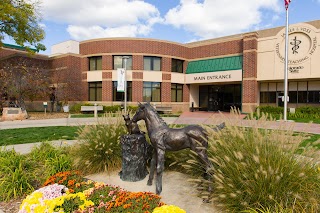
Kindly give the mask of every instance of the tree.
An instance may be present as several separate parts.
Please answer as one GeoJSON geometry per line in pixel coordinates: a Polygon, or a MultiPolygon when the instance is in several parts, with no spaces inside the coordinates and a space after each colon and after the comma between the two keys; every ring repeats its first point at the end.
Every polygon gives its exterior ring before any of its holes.
{"type": "Polygon", "coordinates": [[[10,56],[8,58],[0,60],[0,91],[6,91],[8,99],[15,100],[17,101],[17,105],[24,110],[26,109],[25,104],[25,100],[33,101],[38,100],[45,97],[49,97],[50,91],[50,74],[48,68],[48,61],[31,57],[20,55],[16,55],[10,56]]]}
{"type": "Polygon", "coordinates": [[[21,0],[1,0],[0,9],[0,46],[2,46],[1,42],[4,38],[5,34],[6,35],[14,39],[17,44],[24,47],[30,52],[30,46],[33,46],[37,51],[46,49],[44,45],[38,42],[44,39],[45,34],[43,29],[39,25],[40,20],[40,15],[38,11],[39,2],[29,3],[31,1],[21,0]]]}

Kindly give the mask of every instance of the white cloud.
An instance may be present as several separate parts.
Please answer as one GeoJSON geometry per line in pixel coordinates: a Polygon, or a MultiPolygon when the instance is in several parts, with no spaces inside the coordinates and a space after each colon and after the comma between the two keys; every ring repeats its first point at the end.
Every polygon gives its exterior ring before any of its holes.
{"type": "Polygon", "coordinates": [[[169,10],[165,17],[165,23],[172,25],[178,28],[181,28],[192,33],[201,38],[210,38],[227,35],[239,33],[252,28],[256,28],[262,21],[262,10],[267,11],[271,11],[276,13],[280,12],[279,0],[201,0],[180,0],[180,4],[176,7],[169,10]]]}
{"type": "Polygon", "coordinates": [[[151,32],[154,24],[162,21],[160,14],[157,8],[151,4],[138,0],[90,0],[92,1],[84,0],[43,0],[42,12],[45,20],[66,24],[68,25],[67,31],[68,31],[72,38],[79,40],[101,37],[116,37],[146,35],[151,32]]]}

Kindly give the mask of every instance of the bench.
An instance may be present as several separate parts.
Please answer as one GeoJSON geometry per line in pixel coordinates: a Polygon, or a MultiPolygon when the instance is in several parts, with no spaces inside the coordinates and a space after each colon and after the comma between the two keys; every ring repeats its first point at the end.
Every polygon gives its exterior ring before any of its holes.
{"type": "Polygon", "coordinates": [[[156,106],[156,108],[155,108],[158,113],[171,113],[172,111],[172,107],[168,107],[156,106]]]}
{"type": "Polygon", "coordinates": [[[97,111],[103,111],[103,106],[81,106],[81,112],[92,112],[90,111],[94,112],[95,108],[96,107],[97,107],[97,111]]]}

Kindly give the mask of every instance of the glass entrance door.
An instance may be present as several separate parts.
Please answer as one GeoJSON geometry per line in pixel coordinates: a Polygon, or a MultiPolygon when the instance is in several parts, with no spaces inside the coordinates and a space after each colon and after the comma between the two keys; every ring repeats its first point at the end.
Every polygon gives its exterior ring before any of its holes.
{"type": "Polygon", "coordinates": [[[239,84],[233,84],[231,85],[208,85],[200,86],[199,89],[199,105],[203,111],[230,111],[231,107],[235,107],[240,109],[241,111],[241,85],[239,84]]]}

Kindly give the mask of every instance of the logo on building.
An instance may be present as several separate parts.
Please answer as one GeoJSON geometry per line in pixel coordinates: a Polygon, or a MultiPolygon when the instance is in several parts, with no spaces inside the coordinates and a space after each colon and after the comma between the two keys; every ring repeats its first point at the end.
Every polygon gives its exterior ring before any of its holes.
{"type": "Polygon", "coordinates": [[[298,41],[297,36],[295,36],[292,42],[289,43],[294,46],[292,48],[293,54],[298,54],[298,51],[296,51],[300,48],[299,45],[301,44],[301,40],[299,40],[298,41]]]}
{"type": "MultiPolygon", "coordinates": [[[[291,66],[297,66],[309,60],[314,54],[316,50],[318,45],[318,41],[317,36],[314,30],[310,27],[303,25],[299,26],[293,26],[288,29],[289,33],[288,38],[289,38],[288,45],[288,64],[291,66]]],[[[278,35],[277,37],[275,49],[277,55],[279,59],[283,62],[285,61],[285,29],[283,29],[278,35]]],[[[295,68],[293,72],[297,72],[295,68]]]]}

